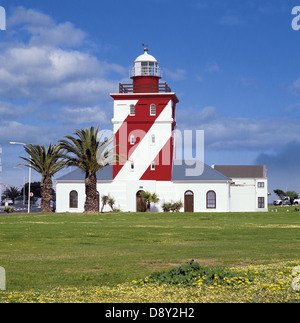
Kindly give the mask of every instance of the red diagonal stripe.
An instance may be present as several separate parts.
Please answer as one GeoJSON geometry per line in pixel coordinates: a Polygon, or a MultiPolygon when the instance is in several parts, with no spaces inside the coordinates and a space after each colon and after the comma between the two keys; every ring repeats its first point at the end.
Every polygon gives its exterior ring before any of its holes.
{"type": "Polygon", "coordinates": [[[125,161],[129,159],[132,154],[142,140],[146,134],[150,129],[169,102],[171,98],[142,98],[137,102],[135,110],[135,116],[128,116],[115,135],[116,152],[121,155],[121,162],[114,165],[113,174],[113,178],[115,178],[124,165],[125,161]],[[150,116],[150,104],[156,104],[156,116],[150,116]],[[130,144],[130,138],[131,134],[135,136],[136,140],[135,144],[133,145],[130,144]],[[126,156],[122,156],[125,149],[126,156]]]}
{"type": "Polygon", "coordinates": [[[155,170],[151,170],[151,165],[150,165],[140,179],[141,180],[146,180],[167,181],[171,181],[172,175],[173,152],[172,138],[170,138],[164,146],[156,157],[154,161],[155,161],[155,170]]]}

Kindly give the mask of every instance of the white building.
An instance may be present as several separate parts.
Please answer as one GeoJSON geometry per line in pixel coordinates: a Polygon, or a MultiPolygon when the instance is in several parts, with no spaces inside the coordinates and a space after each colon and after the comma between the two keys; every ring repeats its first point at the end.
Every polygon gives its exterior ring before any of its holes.
{"type": "MultiPolygon", "coordinates": [[[[110,94],[114,101],[114,115],[112,120],[117,153],[123,157],[121,162],[107,166],[97,173],[97,188],[99,195],[99,211],[101,207],[101,196],[110,194],[116,201],[116,206],[123,211],[145,211],[145,206],[140,196],[141,191],[155,192],[160,199],[159,203],[151,206],[151,211],[162,211],[161,205],[165,202],[175,202],[181,200],[184,205],[181,211],[190,212],[216,212],[267,211],[267,181],[266,166],[217,166],[211,167],[200,161],[180,161],[174,160],[174,130],[176,126],[175,115],[178,99],[166,83],[159,83],[161,72],[157,61],[145,48],[145,53],[136,59],[131,72],[132,84],[120,84],[118,93],[110,94]]],[[[56,212],[83,212],[85,199],[85,188],[84,181],[85,175],[80,168],[56,180],[56,212]]]]}

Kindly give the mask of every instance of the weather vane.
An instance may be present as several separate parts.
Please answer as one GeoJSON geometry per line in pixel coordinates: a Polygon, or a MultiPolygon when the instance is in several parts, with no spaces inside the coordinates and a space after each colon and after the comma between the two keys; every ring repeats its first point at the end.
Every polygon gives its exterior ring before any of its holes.
{"type": "Polygon", "coordinates": [[[144,47],[144,51],[147,52],[148,52],[148,44],[144,44],[143,42],[142,46],[144,47]]]}

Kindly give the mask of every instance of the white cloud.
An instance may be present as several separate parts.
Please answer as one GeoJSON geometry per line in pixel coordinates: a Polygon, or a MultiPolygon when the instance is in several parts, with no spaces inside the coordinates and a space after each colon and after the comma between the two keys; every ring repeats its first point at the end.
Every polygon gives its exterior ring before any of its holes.
{"type": "Polygon", "coordinates": [[[240,15],[237,14],[231,11],[227,11],[221,18],[219,21],[222,25],[233,26],[237,26],[243,24],[244,22],[240,15]]]}
{"type": "Polygon", "coordinates": [[[195,77],[197,82],[201,83],[205,80],[204,79],[201,75],[196,75],[196,77],[195,77]]]}
{"type": "Polygon", "coordinates": [[[299,95],[300,93],[300,78],[298,78],[298,79],[294,81],[290,88],[293,94],[294,93],[295,95],[299,95]]]}
{"type": "Polygon", "coordinates": [[[9,102],[1,102],[0,100],[0,121],[5,120],[15,120],[25,116],[26,114],[30,112],[30,109],[27,107],[22,106],[18,105],[15,105],[9,102]]]}
{"type": "Polygon", "coordinates": [[[33,46],[41,46],[45,45],[50,46],[58,46],[71,47],[81,45],[86,38],[86,33],[79,29],[75,28],[73,24],[69,22],[58,24],[50,17],[44,14],[31,9],[26,9],[22,7],[18,7],[13,10],[12,16],[10,16],[7,23],[9,28],[16,27],[16,26],[25,30],[31,35],[29,43],[33,46]]]}
{"type": "Polygon", "coordinates": [[[220,65],[219,67],[218,63],[214,62],[209,62],[206,66],[205,71],[209,73],[213,73],[220,72],[221,70],[220,65]]]}
{"type": "MultiPolygon", "coordinates": [[[[10,43],[2,43],[2,52],[0,58],[0,95],[3,100],[20,100],[32,105],[46,107],[50,104],[74,107],[98,106],[101,101],[107,102],[110,98],[108,93],[117,91],[117,81],[113,79],[112,74],[123,78],[126,73],[125,68],[117,64],[99,60],[96,56],[79,49],[80,45],[84,43],[87,36],[84,32],[76,28],[69,22],[58,24],[49,16],[31,9],[26,9],[21,6],[13,10],[12,14],[7,20],[15,40],[10,43]],[[25,30],[29,38],[24,38],[24,33],[20,32],[25,30]],[[17,38],[21,35],[21,39],[17,38]]],[[[3,113],[1,117],[8,117],[8,113],[3,113]]]]}
{"type": "Polygon", "coordinates": [[[180,81],[186,79],[186,71],[184,69],[180,69],[180,68],[173,71],[169,71],[171,70],[165,69],[163,71],[164,75],[165,75],[170,79],[174,81],[180,81]]]}
{"type": "Polygon", "coordinates": [[[48,26],[50,27],[55,25],[55,23],[53,19],[49,16],[34,10],[30,9],[24,9],[26,8],[19,6],[21,7],[14,8],[12,12],[12,15],[8,17],[7,22],[7,24],[9,28],[20,25],[21,24],[27,24],[31,26],[35,26],[37,27],[44,26],[48,26]]]}
{"type": "Polygon", "coordinates": [[[251,87],[255,89],[259,89],[257,88],[259,87],[257,81],[255,79],[246,77],[241,77],[240,80],[240,84],[246,87],[251,87]]]}
{"type": "Polygon", "coordinates": [[[0,93],[2,97],[13,98],[24,98],[30,100],[36,100],[41,104],[62,100],[63,103],[74,103],[75,98],[84,104],[87,102],[91,104],[101,99],[110,92],[114,91],[116,87],[116,82],[108,79],[107,75],[111,71],[123,72],[123,68],[115,64],[102,63],[97,58],[85,53],[73,50],[63,50],[51,47],[43,47],[29,46],[25,47],[10,48],[4,51],[0,59],[0,82],[2,85],[0,89],[0,93]]]}
{"type": "Polygon", "coordinates": [[[46,138],[45,137],[43,133],[39,127],[24,124],[20,122],[14,121],[8,121],[4,122],[0,122],[0,133],[1,143],[8,145],[10,141],[23,142],[28,143],[26,142],[30,142],[34,143],[38,140],[42,140],[46,138]]]}
{"type": "Polygon", "coordinates": [[[78,108],[68,107],[64,107],[60,112],[60,117],[62,122],[66,124],[78,124],[91,123],[106,124],[110,122],[110,120],[108,114],[99,106],[96,106],[92,107],[82,107],[78,108]]]}
{"type": "Polygon", "coordinates": [[[177,118],[182,121],[178,125],[180,130],[188,129],[205,130],[205,144],[207,149],[216,150],[255,150],[259,151],[269,149],[278,149],[283,147],[292,141],[300,142],[299,133],[299,121],[286,118],[268,118],[264,119],[244,118],[240,118],[228,117],[220,115],[214,107],[207,107],[197,112],[193,110],[189,111],[185,109],[184,111],[178,110],[177,118]]]}
{"type": "Polygon", "coordinates": [[[43,28],[45,27],[39,28],[33,27],[28,30],[32,32],[31,44],[37,46],[45,45],[50,46],[48,45],[55,46],[60,46],[62,45],[66,47],[71,47],[81,45],[86,36],[84,32],[80,30],[75,28],[71,23],[67,22],[66,23],[60,24],[52,28],[43,28]]]}

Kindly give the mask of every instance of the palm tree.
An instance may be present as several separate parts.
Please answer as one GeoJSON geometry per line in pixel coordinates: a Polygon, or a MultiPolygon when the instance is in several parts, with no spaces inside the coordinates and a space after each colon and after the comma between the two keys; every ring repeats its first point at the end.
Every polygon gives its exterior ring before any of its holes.
{"type": "Polygon", "coordinates": [[[103,212],[104,206],[106,205],[109,199],[109,196],[105,195],[104,194],[101,198],[102,203],[101,212],[102,214],[103,212]]]}
{"type": "Polygon", "coordinates": [[[108,202],[108,203],[111,208],[113,212],[114,210],[115,199],[113,197],[109,197],[108,202]]]}
{"type": "Polygon", "coordinates": [[[12,187],[6,189],[4,193],[5,196],[6,194],[6,197],[11,199],[13,204],[15,203],[15,201],[16,197],[20,196],[20,192],[17,187],[12,186],[12,187]]]}
{"type": "Polygon", "coordinates": [[[65,161],[62,160],[62,153],[59,145],[54,145],[50,144],[47,150],[44,144],[43,146],[38,145],[28,144],[24,146],[25,150],[29,155],[29,158],[24,157],[20,157],[28,163],[24,166],[30,167],[42,175],[42,179],[40,185],[41,189],[42,205],[42,212],[51,212],[50,204],[53,185],[52,184],[52,177],[59,171],[65,167],[65,161]]]}
{"type": "Polygon", "coordinates": [[[101,169],[115,160],[113,152],[114,147],[109,149],[110,144],[113,142],[113,136],[106,139],[101,143],[101,139],[103,135],[98,139],[99,128],[97,127],[95,130],[93,126],[89,128],[77,130],[73,134],[77,137],[69,136],[65,136],[64,139],[59,141],[61,148],[64,149],[67,154],[63,155],[66,161],[66,166],[76,166],[82,169],[85,173],[85,190],[86,198],[84,208],[84,213],[98,213],[97,190],[97,182],[96,173],[101,169]]]}
{"type": "Polygon", "coordinates": [[[144,200],[145,200],[146,204],[146,212],[150,212],[151,201],[153,203],[155,203],[159,202],[159,199],[156,193],[145,192],[141,192],[141,195],[144,200]]]}

